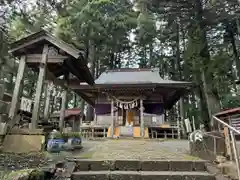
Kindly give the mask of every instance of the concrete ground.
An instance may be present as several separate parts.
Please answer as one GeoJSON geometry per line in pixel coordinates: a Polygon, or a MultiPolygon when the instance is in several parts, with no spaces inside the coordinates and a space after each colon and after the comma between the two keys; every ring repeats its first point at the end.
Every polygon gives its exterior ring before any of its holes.
{"type": "Polygon", "coordinates": [[[148,160],[146,159],[155,160],[161,160],[165,159],[170,160],[194,160],[199,158],[188,155],[189,149],[188,140],[168,140],[164,141],[150,140],[146,140],[138,139],[140,140],[132,139],[109,139],[104,141],[83,141],[83,152],[76,154],[72,155],[77,158],[82,158],[105,159],[137,159],[148,160]]]}

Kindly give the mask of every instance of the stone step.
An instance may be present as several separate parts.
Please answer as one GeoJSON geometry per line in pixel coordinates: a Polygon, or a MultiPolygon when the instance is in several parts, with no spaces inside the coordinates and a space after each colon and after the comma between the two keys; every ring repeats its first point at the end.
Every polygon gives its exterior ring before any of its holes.
{"type": "Polygon", "coordinates": [[[83,171],[79,172],[74,172],[71,177],[72,180],[215,180],[214,176],[206,172],[197,172],[181,171],[183,172],[177,171],[128,171],[83,171]]]}
{"type": "Polygon", "coordinates": [[[194,161],[186,161],[176,160],[172,161],[164,160],[158,160],[154,161],[148,160],[103,160],[81,159],[68,159],[68,161],[74,162],[76,163],[76,167],[75,171],[105,171],[109,170],[114,171],[206,171],[206,167],[205,164],[207,161],[200,160],[194,161]]]}

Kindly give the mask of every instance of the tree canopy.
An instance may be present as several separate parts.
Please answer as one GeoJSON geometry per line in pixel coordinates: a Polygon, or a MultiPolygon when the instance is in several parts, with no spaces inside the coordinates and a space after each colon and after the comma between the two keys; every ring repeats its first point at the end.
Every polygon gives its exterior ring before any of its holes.
{"type": "MultiPolygon", "coordinates": [[[[1,70],[6,69],[0,76],[7,84],[7,91],[11,91],[14,83],[16,69],[18,61],[7,53],[8,44],[30,33],[45,29],[67,42],[86,52],[85,57],[90,65],[91,72],[95,78],[108,68],[112,69],[124,67],[139,67],[144,68],[157,67],[161,76],[168,79],[191,81],[198,85],[190,95],[182,98],[180,103],[173,108],[173,112],[179,116],[186,117],[205,124],[207,129],[211,120],[211,115],[223,109],[240,106],[240,100],[238,96],[238,87],[235,82],[240,78],[240,66],[239,51],[240,39],[239,2],[235,0],[170,0],[166,1],[152,0],[49,0],[39,0],[33,3],[16,0],[4,0],[0,5],[1,24],[0,39],[0,64],[1,70]]],[[[24,92],[29,97],[34,98],[36,74],[29,70],[26,76],[24,92]]],[[[69,93],[69,107],[81,106],[80,100],[74,93],[69,93]]]]}

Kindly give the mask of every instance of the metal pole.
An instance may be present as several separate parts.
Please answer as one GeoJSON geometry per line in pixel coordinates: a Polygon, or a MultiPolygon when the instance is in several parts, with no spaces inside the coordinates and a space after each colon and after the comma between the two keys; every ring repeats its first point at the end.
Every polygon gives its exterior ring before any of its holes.
{"type": "Polygon", "coordinates": [[[223,121],[218,118],[214,116],[213,115],[213,119],[217,120],[217,121],[226,126],[230,129],[230,134],[232,142],[232,143],[234,154],[235,159],[237,168],[238,178],[240,180],[240,175],[239,160],[238,153],[237,149],[235,136],[234,133],[235,132],[239,134],[240,134],[240,131],[239,131],[233,127],[230,125],[232,125],[230,120],[229,122],[231,124],[229,125],[223,121]]]}

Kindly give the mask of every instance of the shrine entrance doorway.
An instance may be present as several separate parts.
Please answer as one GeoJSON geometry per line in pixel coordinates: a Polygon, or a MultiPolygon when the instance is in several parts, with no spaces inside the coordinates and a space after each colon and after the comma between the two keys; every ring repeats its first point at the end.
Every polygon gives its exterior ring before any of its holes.
{"type": "Polygon", "coordinates": [[[134,118],[134,111],[130,109],[131,110],[127,110],[127,119],[126,126],[133,126],[134,118]]]}

